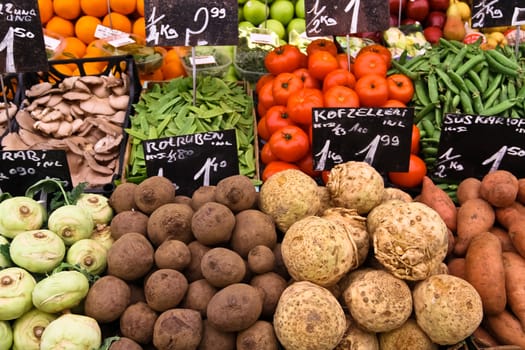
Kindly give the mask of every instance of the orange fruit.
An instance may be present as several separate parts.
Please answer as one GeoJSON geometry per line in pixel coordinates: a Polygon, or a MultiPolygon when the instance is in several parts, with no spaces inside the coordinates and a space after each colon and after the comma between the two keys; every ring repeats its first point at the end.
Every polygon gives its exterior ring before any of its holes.
{"type": "Polygon", "coordinates": [[[147,74],[140,74],[139,77],[142,87],[146,81],[159,81],[164,80],[164,77],[161,69],[157,69],[152,72],[147,74]]]}
{"type": "Polygon", "coordinates": [[[137,0],[136,3],[136,9],[137,13],[141,16],[144,16],[144,0],[137,0]]]}
{"type": "Polygon", "coordinates": [[[74,24],[70,21],[59,16],[54,15],[46,24],[46,29],[52,33],[54,33],[64,37],[74,36],[74,24]]]}
{"type": "Polygon", "coordinates": [[[85,15],[88,15],[98,17],[102,17],[109,13],[107,0],[80,0],[80,5],[82,10],[85,15]]]}
{"type": "Polygon", "coordinates": [[[89,55],[93,57],[101,57],[109,55],[101,48],[104,42],[100,39],[95,39],[87,45],[86,50],[86,54],[84,55],[89,55]]]}
{"type": "Polygon", "coordinates": [[[53,4],[52,0],[38,0],[38,6],[40,19],[42,24],[44,24],[48,22],[53,16],[54,15],[53,4]]]}
{"type": "Polygon", "coordinates": [[[130,19],[126,16],[122,14],[116,12],[112,12],[104,16],[102,20],[102,24],[107,27],[121,31],[127,33],[131,33],[132,29],[132,24],[130,19]]]}
{"type": "Polygon", "coordinates": [[[136,7],[136,0],[110,0],[110,7],[112,11],[125,15],[127,15],[131,14],[135,11],[136,7]]]}
{"type": "Polygon", "coordinates": [[[146,37],[145,22],[145,18],[143,17],[138,17],[133,23],[132,29],[132,33],[145,39],[146,37]]]}
{"type": "Polygon", "coordinates": [[[78,58],[82,57],[85,53],[86,49],[86,45],[83,41],[76,37],[72,36],[71,37],[67,37],[63,39],[65,46],[63,52],[63,54],[67,56],[71,55],[73,57],[78,58]]]}
{"type": "Polygon", "coordinates": [[[172,61],[168,63],[164,63],[162,67],[161,68],[164,80],[168,80],[181,76],[185,76],[187,75],[185,70],[180,59],[177,60],[173,59],[172,61]]]}
{"type": "Polygon", "coordinates": [[[52,66],[59,72],[67,76],[71,76],[73,72],[73,71],[69,65],[63,64],[56,64],[52,66]]]}
{"type": "Polygon", "coordinates": [[[75,28],[75,35],[87,45],[96,39],[94,35],[96,30],[97,26],[102,24],[102,21],[97,17],[89,15],[85,15],[80,17],[79,17],[75,23],[74,30],[75,28]]]}
{"type": "Polygon", "coordinates": [[[427,169],[426,164],[423,159],[418,156],[414,154],[410,154],[409,163],[409,167],[408,171],[404,172],[388,172],[388,178],[393,184],[403,188],[413,188],[421,185],[424,177],[427,173],[427,169]]]}
{"type": "Polygon", "coordinates": [[[53,0],[53,9],[55,14],[63,18],[71,20],[79,17],[81,13],[80,0],[53,0]]]}

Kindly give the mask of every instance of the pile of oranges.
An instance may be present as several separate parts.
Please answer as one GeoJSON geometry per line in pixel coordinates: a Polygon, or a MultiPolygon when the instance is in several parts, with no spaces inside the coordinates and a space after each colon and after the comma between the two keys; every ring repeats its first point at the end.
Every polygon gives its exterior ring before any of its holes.
{"type": "MultiPolygon", "coordinates": [[[[104,56],[105,54],[101,48],[99,39],[95,38],[95,29],[100,25],[145,38],[144,0],[38,0],[40,19],[47,34],[61,37],[64,43],[64,49],[57,59],[73,59],[104,56]]],[[[169,47],[162,67],[147,75],[141,76],[141,80],[165,80],[185,75],[185,71],[179,57],[183,48],[169,47]]],[[[64,65],[59,67],[62,73],[69,75],[79,74],[75,70],[76,65],[64,65]]],[[[105,68],[99,64],[93,64],[88,67],[88,74],[98,74],[105,68]]]]}

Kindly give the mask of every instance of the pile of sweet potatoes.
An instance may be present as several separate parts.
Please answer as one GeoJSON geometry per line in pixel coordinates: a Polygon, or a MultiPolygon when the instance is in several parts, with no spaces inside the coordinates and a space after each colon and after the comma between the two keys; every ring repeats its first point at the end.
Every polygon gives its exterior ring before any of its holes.
{"type": "Polygon", "coordinates": [[[435,209],[442,217],[450,231],[449,253],[446,260],[450,274],[464,278],[476,288],[482,299],[484,315],[483,322],[473,335],[473,340],[482,347],[502,345],[514,345],[525,349],[525,178],[518,178],[506,170],[497,170],[486,174],[482,179],[468,178],[460,182],[457,191],[457,204],[452,201],[449,196],[428,178],[424,180],[421,192],[417,199],[435,209]]]}

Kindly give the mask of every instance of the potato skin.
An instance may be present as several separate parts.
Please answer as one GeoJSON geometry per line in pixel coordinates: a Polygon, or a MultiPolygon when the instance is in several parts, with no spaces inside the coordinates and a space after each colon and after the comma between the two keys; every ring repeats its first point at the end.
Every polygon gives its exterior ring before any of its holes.
{"type": "Polygon", "coordinates": [[[505,207],[511,205],[517,198],[519,187],[519,182],[515,175],[506,170],[498,169],[499,170],[492,171],[488,173],[482,178],[480,188],[480,196],[492,205],[496,207],[505,207]]]}
{"type": "Polygon", "coordinates": [[[212,246],[229,241],[236,221],[233,213],[226,205],[215,202],[208,202],[201,205],[193,214],[191,221],[191,229],[195,238],[204,245],[212,246]]]}
{"type": "Polygon", "coordinates": [[[116,276],[126,281],[131,281],[136,280],[146,275],[153,266],[154,262],[154,249],[152,245],[145,236],[139,233],[130,232],[124,235],[113,243],[108,251],[107,258],[107,274],[116,276]]]}
{"type": "Polygon", "coordinates": [[[201,270],[204,277],[213,287],[221,288],[234,283],[238,283],[242,281],[246,273],[246,266],[241,256],[231,249],[220,247],[215,247],[206,252],[202,257],[201,262],[201,270]]]}
{"type": "Polygon", "coordinates": [[[262,320],[258,320],[253,325],[246,329],[237,333],[236,342],[236,350],[250,350],[254,349],[261,350],[278,350],[279,348],[277,339],[273,327],[272,323],[262,320]]]}
{"type": "Polygon", "coordinates": [[[255,209],[248,209],[240,212],[235,215],[236,224],[235,224],[230,241],[230,248],[237,252],[242,258],[247,258],[249,251],[257,245],[265,245],[272,249],[274,248],[277,242],[277,233],[275,225],[270,215],[255,209]]]}
{"type": "Polygon", "coordinates": [[[225,205],[236,213],[253,207],[257,199],[257,193],[255,187],[252,182],[247,176],[241,175],[232,175],[221,180],[217,183],[215,193],[215,201],[225,205]]]}
{"type": "Polygon", "coordinates": [[[474,198],[466,201],[458,207],[457,218],[458,221],[456,233],[457,239],[454,248],[454,254],[458,256],[464,256],[473,236],[480,233],[488,231],[494,224],[496,219],[496,215],[491,205],[485,200],[481,198],[474,198]]]}
{"type": "Polygon", "coordinates": [[[211,326],[208,320],[204,319],[203,324],[203,334],[198,349],[201,350],[235,350],[236,344],[236,333],[232,332],[223,332],[218,330],[211,326]]]}
{"type": "Polygon", "coordinates": [[[158,316],[159,315],[144,302],[138,302],[129,306],[128,306],[121,316],[119,321],[120,325],[120,330],[123,335],[143,345],[150,343],[152,341],[154,324],[158,316]]]}
{"type": "Polygon", "coordinates": [[[149,275],[145,282],[144,290],[147,304],[155,311],[162,312],[175,307],[181,302],[188,288],[188,283],[186,277],[179,271],[172,269],[159,269],[149,275]]]}
{"type": "Polygon", "coordinates": [[[160,350],[175,350],[196,349],[201,340],[203,327],[202,323],[202,319],[199,312],[194,310],[178,308],[174,308],[162,312],[157,319],[154,326],[153,339],[153,345],[160,350]]]}
{"type": "Polygon", "coordinates": [[[475,288],[462,278],[446,274],[436,274],[418,282],[412,290],[414,305],[414,313],[418,324],[434,343],[441,345],[453,345],[463,340],[474,332],[476,328],[480,325],[483,318],[483,308],[481,298],[475,288]]]}
{"type": "Polygon", "coordinates": [[[507,303],[505,281],[505,272],[503,260],[501,241],[496,236],[489,232],[484,232],[475,236],[471,241],[466,253],[465,260],[465,278],[478,292],[481,298],[483,305],[483,310],[485,315],[494,315],[503,311],[507,303]]]}
{"type": "Polygon", "coordinates": [[[123,280],[117,277],[109,275],[106,275],[96,280],[89,290],[84,303],[84,311],[86,315],[94,318],[97,322],[104,323],[111,322],[117,320],[128,306],[130,302],[131,292],[129,285],[123,280]]]}
{"type": "Polygon", "coordinates": [[[458,185],[456,193],[457,198],[459,205],[462,205],[466,200],[481,197],[479,192],[481,184],[481,180],[473,177],[469,177],[462,180],[458,185]]]}
{"type": "Polygon", "coordinates": [[[236,283],[227,286],[217,292],[210,300],[207,307],[207,318],[211,325],[219,331],[230,332],[235,332],[243,330],[254,324],[258,319],[262,311],[262,305],[263,299],[260,291],[246,283],[236,283]]]}

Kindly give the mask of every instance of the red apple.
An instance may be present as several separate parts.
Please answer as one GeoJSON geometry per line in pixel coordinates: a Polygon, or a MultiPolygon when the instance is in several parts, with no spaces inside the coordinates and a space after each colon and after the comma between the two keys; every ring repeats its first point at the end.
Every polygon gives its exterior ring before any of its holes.
{"type": "Polygon", "coordinates": [[[404,18],[403,20],[402,18],[401,25],[407,25],[418,24],[419,22],[414,19],[410,18],[404,18]]]}
{"type": "Polygon", "coordinates": [[[391,14],[389,18],[389,26],[392,27],[397,27],[399,23],[399,20],[397,15],[395,15],[391,14]]]}
{"type": "Polygon", "coordinates": [[[450,4],[450,0],[429,0],[429,6],[431,11],[436,10],[442,11],[446,11],[448,8],[450,4]]]}
{"type": "Polygon", "coordinates": [[[405,11],[407,0],[389,0],[389,4],[390,12],[392,15],[398,16],[399,14],[399,7],[401,6],[402,13],[405,11]]]}
{"type": "Polygon", "coordinates": [[[425,35],[426,40],[432,44],[436,44],[442,36],[443,34],[442,29],[438,27],[432,26],[428,26],[430,27],[426,27],[423,31],[424,37],[425,35]]]}
{"type": "Polygon", "coordinates": [[[408,0],[406,10],[406,16],[420,22],[424,21],[429,12],[429,4],[428,0],[408,0]]]}
{"type": "Polygon", "coordinates": [[[446,20],[446,13],[442,11],[430,11],[430,12],[427,16],[425,22],[425,26],[429,27],[432,26],[438,27],[442,29],[446,20]]]}

